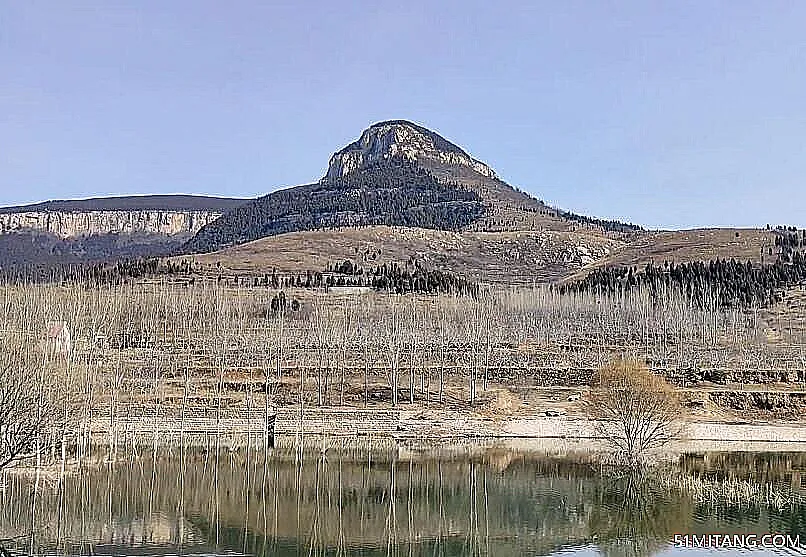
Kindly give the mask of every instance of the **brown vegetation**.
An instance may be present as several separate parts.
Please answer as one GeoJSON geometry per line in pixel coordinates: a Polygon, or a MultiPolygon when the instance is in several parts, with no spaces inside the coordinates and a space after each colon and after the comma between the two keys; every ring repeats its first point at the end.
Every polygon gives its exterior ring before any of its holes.
{"type": "Polygon", "coordinates": [[[554,280],[594,260],[604,256],[622,245],[622,241],[591,232],[565,232],[542,230],[499,232],[453,232],[415,228],[372,226],[334,230],[295,232],[266,238],[213,253],[185,257],[208,267],[210,273],[217,272],[219,263],[226,272],[242,274],[263,274],[275,268],[280,271],[322,270],[330,264],[348,260],[360,266],[377,265],[390,262],[405,263],[413,260],[431,267],[450,271],[481,282],[527,285],[554,280]]]}
{"type": "Polygon", "coordinates": [[[634,266],[640,268],[651,262],[661,264],[666,261],[677,264],[720,259],[743,261],[762,262],[762,254],[764,263],[774,263],[778,250],[774,246],[775,232],[759,229],[743,229],[715,228],[707,229],[649,232],[578,271],[565,276],[562,282],[567,282],[581,279],[594,269],[617,266],[629,267],[634,266]],[[772,247],[773,255],[768,253],[772,247]]]}
{"type": "Polygon", "coordinates": [[[46,385],[77,393],[63,413],[76,418],[70,434],[80,438],[95,426],[169,409],[168,415],[189,417],[196,408],[206,408],[219,417],[288,405],[299,409],[298,429],[305,430],[304,410],[312,406],[384,409],[392,407],[478,413],[493,419],[508,415],[534,415],[566,405],[570,415],[579,404],[567,401],[570,387],[577,394],[614,354],[624,353],[648,361],[651,371],[684,388],[701,389],[704,382],[728,391],[741,383],[768,383],[767,389],[792,390],[802,386],[799,344],[772,344],[760,313],[696,307],[674,290],[655,297],[640,289],[625,297],[588,294],[562,294],[548,287],[488,291],[478,298],[370,293],[351,296],[297,288],[287,293],[302,302],[299,311],[273,311],[271,304],[278,291],[268,287],[228,287],[214,281],[144,282],[94,288],[49,285],[2,287],[3,337],[35,345],[46,322],[66,320],[73,334],[73,350],[68,361],[56,367],[46,385]]]}
{"type": "Polygon", "coordinates": [[[677,391],[662,378],[653,374],[638,360],[619,357],[599,370],[592,380],[592,388],[585,405],[588,416],[595,420],[597,431],[607,441],[626,464],[633,466],[641,463],[653,451],[680,437],[681,433],[682,405],[677,391]]]}

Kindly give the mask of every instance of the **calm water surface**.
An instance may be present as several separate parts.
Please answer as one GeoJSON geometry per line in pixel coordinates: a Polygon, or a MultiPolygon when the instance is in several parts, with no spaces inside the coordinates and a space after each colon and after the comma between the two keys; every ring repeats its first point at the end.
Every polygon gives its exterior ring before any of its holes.
{"type": "MultiPolygon", "coordinates": [[[[6,474],[0,495],[0,537],[21,553],[93,555],[419,556],[624,555],[710,555],[747,554],[746,550],[675,549],[674,534],[765,534],[769,532],[800,536],[806,545],[806,455],[773,453],[727,453],[683,456],[675,468],[711,480],[738,478],[771,485],[794,496],[794,503],[779,509],[756,501],[703,500],[649,479],[639,482],[602,473],[596,466],[577,460],[491,447],[471,455],[437,457],[394,450],[350,449],[298,453],[289,449],[221,451],[195,450],[145,450],[110,463],[97,456],[69,468],[63,478],[58,468],[27,475],[6,474]]],[[[753,554],[785,554],[793,551],[756,550],[753,554]]]]}

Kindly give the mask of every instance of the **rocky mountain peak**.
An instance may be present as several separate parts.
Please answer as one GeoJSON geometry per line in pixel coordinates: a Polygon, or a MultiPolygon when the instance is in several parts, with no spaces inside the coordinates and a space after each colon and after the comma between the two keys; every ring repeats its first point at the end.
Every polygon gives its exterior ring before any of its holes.
{"type": "Polygon", "coordinates": [[[344,176],[369,164],[396,156],[402,156],[418,162],[432,162],[448,165],[459,165],[466,166],[486,177],[496,178],[494,171],[487,165],[473,158],[459,147],[432,131],[411,122],[403,120],[391,120],[374,124],[364,131],[359,139],[337,152],[331,157],[328,170],[323,179],[327,180],[344,176]]]}

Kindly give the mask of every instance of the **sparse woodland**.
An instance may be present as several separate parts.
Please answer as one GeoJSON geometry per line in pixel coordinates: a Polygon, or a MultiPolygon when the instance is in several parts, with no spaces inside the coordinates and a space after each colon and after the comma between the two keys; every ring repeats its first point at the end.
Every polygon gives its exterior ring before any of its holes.
{"type": "Polygon", "coordinates": [[[543,386],[587,386],[594,372],[618,353],[646,360],[650,369],[680,386],[706,380],[718,382],[803,381],[802,338],[780,350],[767,344],[759,312],[713,306],[703,307],[675,288],[652,291],[644,287],[616,295],[579,292],[562,293],[547,287],[480,293],[477,297],[437,295],[400,295],[381,292],[341,296],[318,290],[292,289],[282,294],[289,302],[279,306],[279,290],[263,287],[227,287],[213,280],[179,283],[161,280],[88,288],[77,285],[6,286],[1,289],[4,339],[37,347],[44,324],[56,320],[68,322],[75,340],[71,357],[50,359],[38,376],[44,387],[72,394],[62,410],[78,434],[95,421],[113,421],[121,416],[148,414],[150,408],[173,408],[183,416],[200,407],[216,412],[247,412],[273,406],[342,406],[383,408],[406,405],[462,410],[485,407],[496,388],[527,389],[543,386]]]}
{"type": "Polygon", "coordinates": [[[47,408],[51,434],[43,441],[55,455],[70,435],[84,439],[97,423],[167,414],[189,423],[196,417],[250,416],[277,407],[299,408],[299,427],[304,429],[304,409],[323,407],[370,408],[426,408],[465,411],[494,407],[501,390],[516,393],[547,387],[587,387],[613,356],[626,356],[645,362],[649,370],[679,387],[693,387],[705,381],[720,385],[783,383],[800,386],[806,379],[804,315],[778,310],[785,289],[794,294],[806,273],[798,232],[779,232],[779,261],[763,266],[726,261],[593,271],[585,280],[567,285],[492,289],[412,261],[407,264],[374,264],[370,253],[315,271],[234,276],[220,268],[201,270],[190,260],[137,259],[102,265],[61,266],[48,270],[32,268],[4,269],[1,288],[3,324],[0,334],[12,369],[28,369],[26,392],[40,393],[38,408],[47,408]],[[75,341],[69,357],[42,354],[43,328],[51,322],[66,322],[75,341]],[[35,361],[14,361],[23,353],[43,356],[35,361]]]}
{"type": "MultiPolygon", "coordinates": [[[[479,292],[478,284],[450,272],[426,267],[415,261],[404,265],[393,263],[362,266],[347,260],[323,270],[309,270],[297,273],[278,273],[273,269],[271,273],[224,276],[220,271],[216,278],[217,283],[225,285],[263,287],[276,289],[318,289],[334,287],[367,287],[380,291],[398,293],[452,294],[477,296],[479,292]]],[[[176,263],[170,260],[166,262],[156,258],[125,259],[111,264],[93,264],[59,265],[44,267],[33,265],[17,266],[0,271],[0,283],[23,285],[33,283],[68,283],[90,287],[117,285],[133,280],[156,276],[181,277],[199,272],[192,262],[186,259],[176,263]]],[[[190,282],[195,283],[195,277],[190,277],[190,282]]]]}

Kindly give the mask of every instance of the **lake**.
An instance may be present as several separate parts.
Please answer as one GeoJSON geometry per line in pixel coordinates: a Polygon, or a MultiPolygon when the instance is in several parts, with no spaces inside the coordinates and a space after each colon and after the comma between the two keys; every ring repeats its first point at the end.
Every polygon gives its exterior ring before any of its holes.
{"type": "MultiPolygon", "coordinates": [[[[79,461],[34,472],[4,474],[0,491],[0,537],[10,549],[41,554],[102,555],[419,556],[624,555],[663,555],[740,554],[739,548],[714,549],[725,540],[705,535],[777,534],[806,537],[806,453],[708,453],[684,455],[660,474],[638,479],[603,469],[584,456],[555,455],[491,445],[470,451],[424,451],[357,446],[326,450],[282,448],[265,449],[161,448],[123,451],[110,463],[101,449],[79,461]],[[675,534],[693,544],[705,542],[706,548],[675,547],[675,534]],[[692,478],[685,488],[669,477],[692,478]]],[[[796,549],[754,549],[753,554],[793,554],[796,549]]]]}

